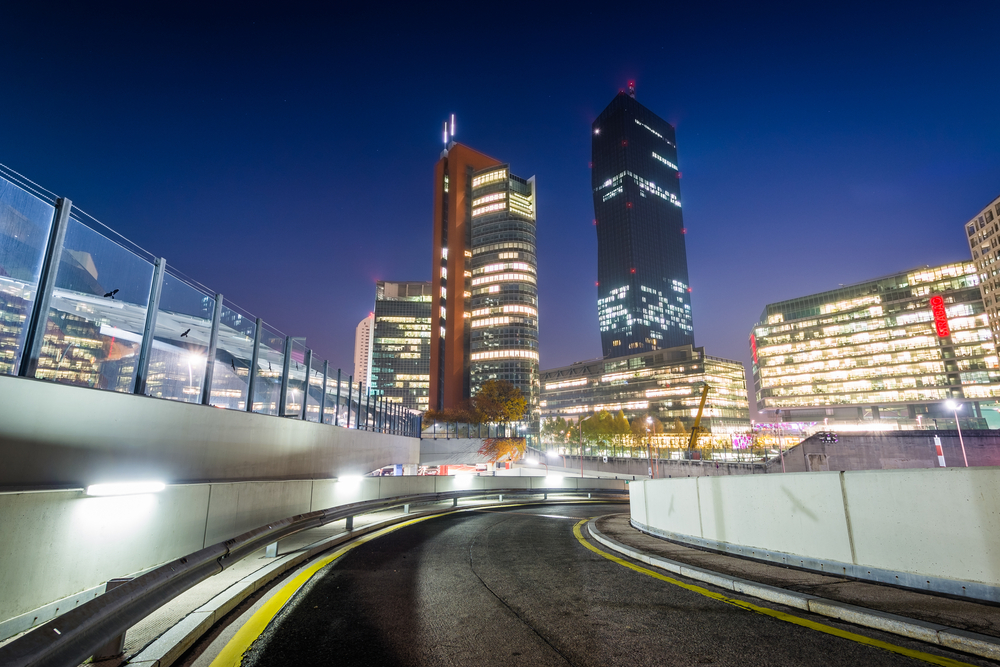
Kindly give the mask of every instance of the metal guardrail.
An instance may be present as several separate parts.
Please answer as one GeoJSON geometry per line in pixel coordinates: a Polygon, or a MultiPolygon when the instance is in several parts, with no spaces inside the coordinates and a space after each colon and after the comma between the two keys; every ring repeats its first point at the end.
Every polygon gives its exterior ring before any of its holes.
{"type": "Polygon", "coordinates": [[[42,625],[0,648],[0,667],[74,667],[90,657],[111,639],[122,634],[144,618],[192,587],[231,566],[250,554],[291,535],[341,519],[397,506],[462,498],[501,495],[579,494],[626,495],[628,490],[604,489],[512,489],[470,490],[419,494],[354,503],[298,515],[271,523],[168,563],[117,587],[42,625]]]}

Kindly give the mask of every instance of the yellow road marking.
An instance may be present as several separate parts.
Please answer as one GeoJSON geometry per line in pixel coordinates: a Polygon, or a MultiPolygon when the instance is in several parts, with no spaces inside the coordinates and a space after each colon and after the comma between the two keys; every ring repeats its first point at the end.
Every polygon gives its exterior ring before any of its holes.
{"type": "Polygon", "coordinates": [[[351,542],[330,555],[319,560],[304,570],[281,588],[263,605],[251,617],[238,631],[211,663],[211,667],[237,667],[241,662],[244,654],[253,642],[259,637],[270,622],[298,590],[318,571],[356,547],[396,530],[429,519],[442,515],[437,514],[418,518],[393,525],[363,536],[351,542]]]}
{"type": "Polygon", "coordinates": [[[630,562],[601,550],[585,540],[580,527],[589,520],[585,519],[574,525],[573,532],[580,543],[593,552],[624,567],[715,600],[790,623],[866,645],[875,647],[937,665],[952,667],[973,667],[966,663],[928,653],[899,646],[780,611],[760,606],[711,591],[700,586],[689,584],[630,562]]]}
{"type": "MultiPolygon", "coordinates": [[[[304,570],[281,588],[263,605],[250,618],[237,632],[211,663],[210,667],[238,667],[246,651],[294,594],[314,575],[324,567],[358,546],[401,528],[426,520],[451,514],[456,512],[444,512],[420,517],[375,531],[350,542],[330,555],[319,560],[304,570]]],[[[513,503],[500,506],[509,508],[537,505],[534,503],[513,503]]],[[[477,507],[456,510],[457,512],[480,511],[477,507]]]]}

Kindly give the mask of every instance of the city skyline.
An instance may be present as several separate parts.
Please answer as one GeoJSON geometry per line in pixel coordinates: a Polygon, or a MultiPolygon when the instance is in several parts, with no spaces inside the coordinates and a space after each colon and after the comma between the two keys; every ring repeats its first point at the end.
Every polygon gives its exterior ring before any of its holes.
{"type": "MultiPolygon", "coordinates": [[[[522,111],[514,114],[477,89],[470,62],[444,86],[429,78],[436,46],[400,65],[400,55],[416,41],[414,31],[389,48],[388,38],[353,37],[336,46],[301,47],[304,18],[288,15],[275,21],[207,14],[202,23],[140,14],[113,16],[68,11],[54,18],[17,7],[10,18],[13,37],[3,47],[10,59],[24,64],[7,82],[14,104],[0,112],[4,152],[1,161],[74,201],[116,230],[307,343],[338,366],[350,368],[354,324],[370,310],[370,285],[377,280],[426,278],[427,154],[439,147],[440,117],[457,112],[460,138],[515,164],[529,165],[545,185],[546,224],[539,230],[543,368],[600,356],[593,304],[596,248],[589,194],[589,126],[611,94],[635,78],[640,99],[678,128],[694,315],[700,344],[724,357],[749,361],[744,334],[765,304],[903,269],[968,259],[967,239],[957,231],[1000,192],[1000,132],[991,120],[998,66],[981,36],[997,17],[997,7],[979,3],[934,17],[909,8],[866,8],[863,26],[847,20],[853,12],[808,8],[784,15],[743,12],[717,19],[700,10],[682,7],[669,19],[689,30],[666,43],[641,24],[616,53],[587,39],[601,24],[582,10],[562,37],[549,34],[558,17],[542,13],[523,45],[540,73],[524,83],[522,111]],[[376,39],[368,70],[339,86],[316,74],[359,46],[358,40],[376,39]],[[75,103],[50,105],[41,88],[60,80],[75,103]],[[319,288],[332,270],[338,272],[338,297],[326,297],[319,288]],[[342,102],[360,94],[372,103],[362,115],[342,102]],[[258,55],[244,49],[256,40],[275,44],[258,55]],[[95,35],[102,49],[84,48],[83,34],[95,35]],[[563,68],[560,52],[580,62],[563,68]],[[54,44],[35,39],[43,28],[54,44]],[[181,35],[190,55],[176,48],[181,35]]],[[[387,36],[405,25],[398,16],[387,27],[387,36]]]]}

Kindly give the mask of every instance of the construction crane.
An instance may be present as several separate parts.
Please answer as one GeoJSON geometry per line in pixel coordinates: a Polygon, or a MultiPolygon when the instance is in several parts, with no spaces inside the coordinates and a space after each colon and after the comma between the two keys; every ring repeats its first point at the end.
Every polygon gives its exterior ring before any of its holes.
{"type": "Polygon", "coordinates": [[[704,382],[700,403],[694,424],[692,427],[691,436],[689,444],[689,452],[693,451],[697,443],[697,439],[701,429],[700,424],[707,396],[710,386],[704,382]]]}

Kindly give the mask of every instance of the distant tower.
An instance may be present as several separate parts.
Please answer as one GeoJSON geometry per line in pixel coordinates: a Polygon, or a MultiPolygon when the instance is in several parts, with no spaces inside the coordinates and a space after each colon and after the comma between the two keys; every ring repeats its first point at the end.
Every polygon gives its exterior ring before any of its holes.
{"type": "Polygon", "coordinates": [[[594,122],[592,128],[592,185],[598,244],[598,310],[603,353],[606,358],[671,347],[694,344],[686,253],[680,194],[678,162],[674,128],[635,100],[635,82],[629,82],[628,93],[620,92],[594,122]]]}
{"type": "Polygon", "coordinates": [[[369,388],[370,382],[371,355],[374,327],[374,313],[370,313],[367,317],[360,321],[356,328],[354,359],[354,382],[363,382],[365,388],[369,388]]]}
{"type": "Polygon", "coordinates": [[[476,393],[481,383],[491,379],[507,380],[520,388],[527,399],[532,420],[537,423],[538,385],[536,219],[534,178],[523,179],[510,173],[509,165],[450,140],[435,168],[432,300],[434,326],[431,331],[430,408],[438,410],[459,407],[476,393]]]}

